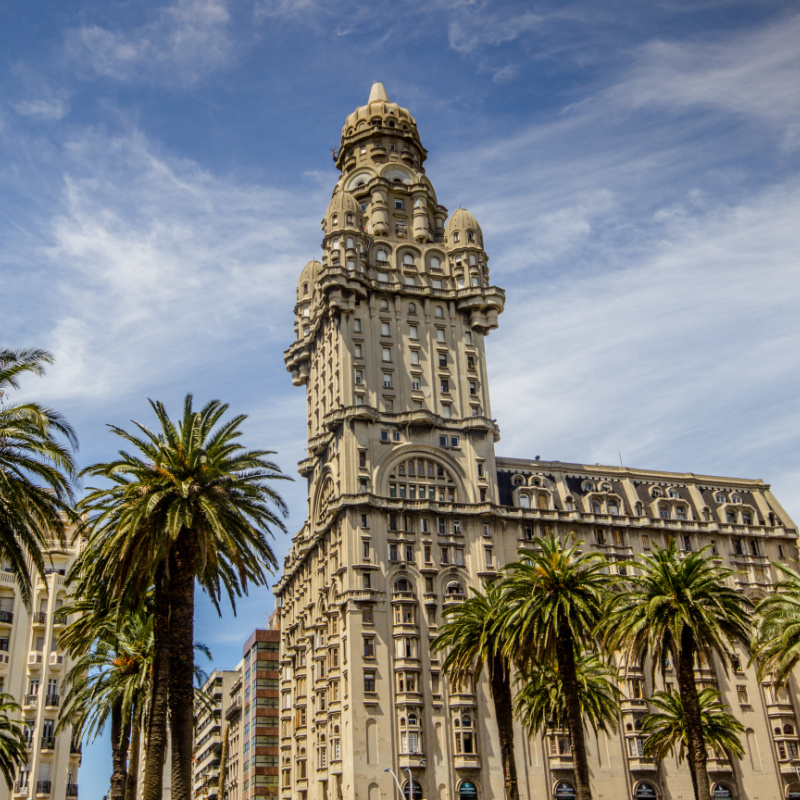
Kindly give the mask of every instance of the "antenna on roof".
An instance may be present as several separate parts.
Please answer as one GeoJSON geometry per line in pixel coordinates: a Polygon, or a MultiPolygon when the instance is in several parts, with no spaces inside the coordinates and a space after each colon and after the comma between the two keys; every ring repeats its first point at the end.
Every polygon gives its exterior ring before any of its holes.
{"type": "Polygon", "coordinates": [[[621,468],[625,469],[624,468],[623,460],[621,455],[621,451],[618,451],[620,462],[621,468]]]}

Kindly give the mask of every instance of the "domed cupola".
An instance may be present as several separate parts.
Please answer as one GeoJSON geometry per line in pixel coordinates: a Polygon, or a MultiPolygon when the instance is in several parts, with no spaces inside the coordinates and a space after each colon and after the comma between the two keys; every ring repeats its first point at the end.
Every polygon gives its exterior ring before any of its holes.
{"type": "Polygon", "coordinates": [[[483,238],[481,228],[473,215],[465,209],[458,209],[452,215],[445,228],[444,242],[446,247],[451,250],[467,247],[475,247],[483,250],[483,238]]]}
{"type": "Polygon", "coordinates": [[[330,234],[336,231],[360,231],[362,227],[362,212],[358,201],[351,193],[337,186],[326,212],[322,227],[326,234],[330,234]]]}
{"type": "Polygon", "coordinates": [[[299,303],[311,301],[314,292],[314,288],[322,266],[319,261],[311,260],[303,269],[300,274],[297,287],[297,302],[299,303]]]}

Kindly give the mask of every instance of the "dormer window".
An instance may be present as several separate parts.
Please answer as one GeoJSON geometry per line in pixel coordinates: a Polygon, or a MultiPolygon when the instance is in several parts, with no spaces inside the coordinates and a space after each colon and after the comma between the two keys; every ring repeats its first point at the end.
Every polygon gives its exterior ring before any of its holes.
{"type": "Polygon", "coordinates": [[[679,493],[676,489],[672,488],[668,490],[668,497],[675,499],[677,499],[680,497],[679,493]]]}
{"type": "Polygon", "coordinates": [[[453,235],[453,240],[455,243],[459,242],[459,233],[457,232],[456,231],[453,235]]]}
{"type": "Polygon", "coordinates": [[[404,203],[402,199],[395,199],[394,204],[394,208],[397,210],[403,210],[404,208],[404,203]]]}
{"type": "Polygon", "coordinates": [[[351,212],[346,215],[346,224],[349,225],[353,225],[354,223],[354,216],[351,212]]]}
{"type": "Polygon", "coordinates": [[[726,496],[723,494],[719,493],[715,495],[715,500],[716,502],[721,504],[726,502],[726,496]]]}
{"type": "Polygon", "coordinates": [[[308,283],[304,283],[303,286],[303,291],[304,295],[307,295],[309,292],[309,285],[308,283]]]}
{"type": "Polygon", "coordinates": [[[472,231],[468,231],[467,234],[467,238],[468,242],[472,242],[474,239],[474,234],[472,231]]]}
{"type": "Polygon", "coordinates": [[[338,224],[338,215],[334,213],[331,217],[331,224],[334,226],[338,224]]]}

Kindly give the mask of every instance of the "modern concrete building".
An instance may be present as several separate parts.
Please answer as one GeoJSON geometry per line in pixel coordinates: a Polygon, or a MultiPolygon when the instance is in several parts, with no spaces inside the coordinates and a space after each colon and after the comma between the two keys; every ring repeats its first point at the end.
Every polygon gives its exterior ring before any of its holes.
{"type": "Polygon", "coordinates": [[[70,730],[55,734],[65,677],[71,665],[70,661],[58,646],[58,636],[68,621],[60,609],[66,604],[68,596],[64,585],[65,575],[78,554],[80,545],[49,538],[45,557],[48,571],[44,580],[36,574],[33,578],[32,607],[30,611],[24,605],[13,574],[5,564],[0,572],[0,690],[13,696],[21,708],[18,717],[25,722],[28,745],[28,762],[19,772],[12,791],[0,780],[0,800],[30,798],[61,800],[78,797],[77,775],[81,759],[80,746],[73,742],[70,730]]]}
{"type": "MultiPolygon", "coordinates": [[[[278,630],[255,629],[243,647],[243,658],[234,672],[228,673],[234,677],[224,695],[222,741],[226,744],[221,749],[221,760],[225,767],[222,796],[226,800],[250,800],[256,798],[278,798],[279,651],[280,634],[278,630]]],[[[196,791],[196,797],[206,797],[196,791]]]]}
{"type": "MultiPolygon", "coordinates": [[[[306,387],[308,452],[298,469],[308,482],[308,520],[294,539],[276,592],[281,627],[280,796],[286,800],[394,800],[400,790],[418,800],[487,800],[504,797],[496,724],[485,678],[458,691],[449,685],[428,646],[442,624],[443,611],[483,585],[535,535],[550,532],[582,539],[617,563],[674,539],[683,552],[709,545],[718,561],[739,571],[734,584],[755,598],[767,591],[776,577],[771,563],[797,557],[796,527],[763,481],[495,456],[499,430],[491,414],[484,342],[504,308],[504,292],[491,283],[481,227],[463,208],[448,217],[423,169],[426,154],[412,116],[375,83],[367,103],[347,117],[335,164],[342,171],[323,221],[322,257],[302,269],[297,289],[295,340],[284,356],[294,384],[306,387]]],[[[716,797],[763,800],[800,796],[795,765],[798,754],[797,686],[778,692],[759,682],[743,653],[733,669],[702,663],[697,678],[717,685],[745,728],[746,758],[732,763],[715,753],[708,764],[716,797]]],[[[624,696],[618,733],[589,739],[593,785],[596,798],[691,798],[689,771],[671,760],[658,767],[643,756],[639,724],[653,688],[647,673],[618,664],[624,696]]],[[[574,798],[573,767],[568,736],[556,729],[530,741],[518,729],[516,757],[523,798],[574,798]]]]}

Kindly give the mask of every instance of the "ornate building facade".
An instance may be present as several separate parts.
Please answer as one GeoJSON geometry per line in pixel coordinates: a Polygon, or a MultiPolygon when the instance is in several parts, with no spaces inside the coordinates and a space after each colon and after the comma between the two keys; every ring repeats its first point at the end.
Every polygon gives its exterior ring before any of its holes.
{"type": "MultiPolygon", "coordinates": [[[[392,800],[400,794],[431,800],[487,800],[504,796],[494,712],[485,679],[456,691],[441,674],[441,660],[428,649],[447,608],[493,577],[532,536],[552,531],[582,539],[618,562],[675,539],[683,551],[709,545],[721,562],[737,569],[740,589],[758,596],[776,579],[770,562],[797,557],[795,527],[763,481],[495,457],[499,431],[491,415],[484,342],[504,308],[504,291],[492,285],[481,229],[471,213],[461,208],[448,217],[423,169],[426,153],[411,114],[388,99],[383,84],[374,84],[368,102],[348,116],[335,162],[341,173],[323,221],[322,259],[305,265],[298,283],[294,342],[284,356],[294,384],[306,387],[308,451],[298,468],[308,482],[308,520],[293,541],[276,593],[281,627],[280,796],[286,800],[392,800]]],[[[800,795],[794,760],[798,757],[796,693],[760,684],[744,653],[733,670],[703,663],[699,679],[716,683],[745,726],[746,759],[732,763],[716,755],[709,763],[717,797],[763,800],[800,795]]],[[[593,786],[597,798],[689,798],[693,794],[687,769],[672,761],[658,766],[643,757],[639,723],[653,688],[648,673],[618,665],[624,696],[618,733],[589,740],[593,786]]],[[[518,729],[516,757],[522,797],[567,799],[574,796],[569,738],[560,730],[529,740],[518,729]]]]}

